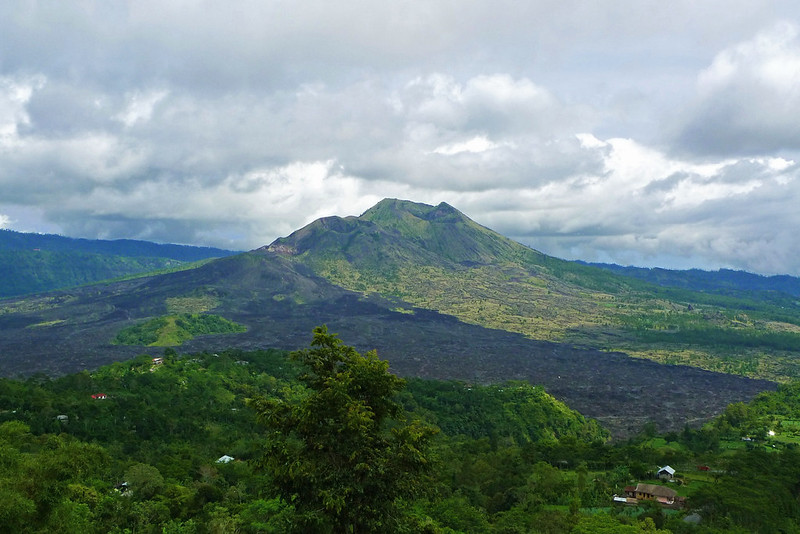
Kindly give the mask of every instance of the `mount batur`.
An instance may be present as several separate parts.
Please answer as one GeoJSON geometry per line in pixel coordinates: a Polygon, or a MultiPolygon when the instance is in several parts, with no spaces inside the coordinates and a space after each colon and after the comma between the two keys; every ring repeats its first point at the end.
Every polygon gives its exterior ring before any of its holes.
{"type": "Polygon", "coordinates": [[[158,354],[167,344],[184,353],[239,348],[302,348],[314,326],[324,324],[360,350],[376,349],[397,374],[480,383],[520,380],[543,385],[550,393],[584,414],[598,419],[617,436],[627,435],[653,420],[663,429],[675,429],[710,418],[730,403],[747,399],[798,373],[796,357],[800,341],[800,311],[797,295],[729,286],[701,291],[660,286],[598,267],[555,259],[512,241],[477,224],[446,203],[432,206],[387,198],[359,217],[325,217],[261,249],[196,264],[195,268],[0,300],[0,375],[65,374],[133,357],[144,352],[158,354]],[[197,336],[180,344],[162,330],[175,327],[182,314],[220,317],[242,326],[241,332],[197,336]],[[123,333],[151,324],[155,338],[134,344],[123,333]]]}

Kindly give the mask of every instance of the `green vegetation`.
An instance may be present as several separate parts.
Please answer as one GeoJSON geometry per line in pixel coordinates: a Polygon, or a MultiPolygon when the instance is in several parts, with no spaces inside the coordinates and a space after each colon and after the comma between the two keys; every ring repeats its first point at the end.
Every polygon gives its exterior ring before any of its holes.
{"type": "Polygon", "coordinates": [[[171,313],[195,314],[208,311],[219,305],[219,299],[213,295],[203,295],[166,298],[167,310],[171,313]]]}
{"type": "Polygon", "coordinates": [[[217,258],[210,258],[188,263],[180,263],[175,265],[176,262],[172,261],[169,267],[145,271],[139,271],[109,279],[101,279],[96,283],[104,283],[108,284],[116,282],[166,274],[190,270],[198,268],[212,261],[217,258]]]}
{"type": "Polygon", "coordinates": [[[732,404],[724,414],[704,427],[658,436],[652,424],[628,442],[608,443],[607,433],[538,388],[518,382],[486,386],[415,379],[405,382],[387,373],[387,365],[370,354],[362,356],[323,329],[318,329],[311,349],[289,355],[280,351],[230,351],[184,355],[167,348],[159,366],[148,356],[56,379],[0,380],[0,530],[21,532],[154,532],[360,532],[503,533],[666,532],[707,534],[729,532],[795,532],[800,526],[796,489],[800,483],[800,384],[786,385],[747,404],[732,404]],[[685,509],[668,510],[651,503],[633,507],[611,505],[611,496],[638,482],[667,485],[688,501],[685,509]],[[668,464],[676,468],[675,483],[653,479],[656,468],[668,464]],[[682,518],[697,510],[703,519],[700,525],[685,523],[682,518]]]}
{"type": "Polygon", "coordinates": [[[403,387],[403,381],[388,372],[388,363],[378,359],[374,351],[362,356],[328,332],[326,326],[314,329],[313,348],[292,354],[302,365],[303,372],[298,378],[305,388],[286,388],[279,398],[258,396],[250,402],[259,420],[268,430],[263,464],[283,501],[295,505],[291,529],[300,532],[396,532],[404,526],[405,517],[398,505],[401,499],[408,499],[422,493],[421,475],[430,469],[430,460],[427,450],[435,429],[418,421],[407,421],[393,397],[403,387]]]}
{"type": "MultiPolygon", "coordinates": [[[[287,454],[278,446],[299,447],[297,427],[283,435],[268,419],[295,411],[291,418],[312,418],[310,445],[324,443],[340,452],[350,447],[363,452],[340,461],[357,463],[331,478],[328,497],[335,511],[340,483],[383,491],[363,494],[382,511],[370,516],[411,531],[452,532],[474,520],[488,528],[489,517],[479,504],[486,499],[482,489],[467,499],[451,482],[466,473],[461,466],[483,466],[480,472],[469,469],[471,480],[494,471],[494,487],[504,488],[507,469],[521,465],[521,447],[539,444],[558,451],[557,435],[573,446],[584,437],[600,444],[606,439],[595,423],[589,423],[534,387],[510,384],[511,397],[496,387],[468,387],[449,382],[451,411],[436,415],[438,421],[454,433],[463,420],[479,421],[484,410],[502,406],[509,413],[541,414],[538,422],[519,417],[494,428],[495,445],[455,434],[433,436],[430,423],[432,395],[439,385],[415,380],[407,390],[397,393],[402,381],[386,373],[386,363],[371,356],[360,357],[339,342],[322,349],[334,351],[338,364],[313,357],[313,348],[290,358],[278,351],[203,353],[181,357],[167,348],[161,365],[154,366],[149,356],[53,380],[36,377],[23,382],[0,379],[0,449],[7,460],[0,462],[4,511],[21,532],[117,532],[135,525],[139,532],[183,531],[198,532],[285,532],[298,525],[313,531],[328,532],[332,523],[307,524],[315,516],[296,499],[280,498],[284,477],[302,481],[312,465],[321,469],[320,488],[325,476],[324,463],[340,453],[324,454],[326,449],[306,448],[305,468],[287,471],[260,470],[287,454]],[[424,494],[414,497],[420,487],[412,475],[414,465],[427,471],[424,494]],[[319,413],[307,413],[301,406],[317,398],[323,405],[319,413]],[[334,423],[340,416],[353,424],[343,428],[334,423]],[[419,410],[405,415],[402,407],[417,405],[419,410]],[[224,453],[236,459],[228,463],[217,463],[224,453]],[[268,425],[266,435],[255,420],[259,418],[268,425]],[[323,366],[303,373],[315,360],[323,366]],[[538,436],[531,433],[530,428],[545,426],[538,436]],[[536,398],[546,405],[536,411],[536,398]],[[127,481],[125,492],[114,488],[127,481]],[[506,455],[513,463],[501,466],[506,455]],[[416,403],[414,390],[422,390],[416,403]],[[91,398],[103,392],[107,398],[91,398]]],[[[366,503],[348,499],[349,515],[366,503]]],[[[526,474],[517,472],[511,482],[524,485],[526,474]]],[[[488,418],[499,420],[499,414],[487,413],[488,418]]],[[[385,531],[373,525],[366,531],[385,531]]]]}
{"type": "Polygon", "coordinates": [[[488,438],[493,444],[502,439],[510,439],[519,444],[555,441],[567,436],[582,440],[608,439],[608,433],[592,420],[587,420],[580,414],[546,393],[543,388],[532,386],[524,382],[510,382],[500,385],[467,385],[461,382],[408,379],[408,391],[401,394],[401,401],[408,411],[422,414],[448,435],[462,435],[474,439],[488,438]]]}
{"type": "Polygon", "coordinates": [[[195,262],[229,255],[233,252],[213,248],[158,244],[143,241],[127,240],[106,241],[102,240],[73,239],[55,235],[23,233],[0,229],[0,298],[77,286],[109,280],[119,280],[149,274],[161,274],[198,266],[195,262]]]}
{"type": "Polygon", "coordinates": [[[765,296],[771,295],[800,296],[800,278],[785,275],[765,276],[727,269],[721,269],[717,271],[706,271],[697,269],[683,270],[674,270],[659,268],[622,267],[618,265],[602,264],[591,264],[591,265],[667,287],[675,287],[719,294],[727,294],[738,295],[749,292],[754,296],[758,295],[765,296]]]}
{"type": "Polygon", "coordinates": [[[149,272],[178,267],[182,262],[166,258],[141,258],[114,256],[105,256],[97,254],[39,251],[8,251],[0,253],[0,297],[7,297],[82,285],[108,279],[118,278],[136,273],[149,272]]]}
{"type": "Polygon", "coordinates": [[[211,335],[246,332],[246,327],[219,316],[210,314],[185,314],[171,315],[154,318],[143,323],[126,328],[119,332],[112,343],[126,345],[159,346],[161,347],[177,346],[199,335],[211,335]]]}

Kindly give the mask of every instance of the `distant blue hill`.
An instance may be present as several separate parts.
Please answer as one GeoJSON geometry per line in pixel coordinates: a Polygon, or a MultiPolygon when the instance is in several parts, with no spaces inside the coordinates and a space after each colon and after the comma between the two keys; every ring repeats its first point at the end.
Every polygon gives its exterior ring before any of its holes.
{"type": "Polygon", "coordinates": [[[579,261],[578,263],[599,267],[618,274],[639,279],[666,287],[672,287],[699,291],[719,293],[765,291],[782,293],[796,297],[800,297],[800,278],[787,275],[764,276],[743,271],[727,269],[722,269],[715,271],[709,271],[697,269],[681,270],[673,270],[661,268],[645,268],[603,263],[588,263],[579,261]]]}
{"type": "Polygon", "coordinates": [[[8,230],[0,230],[0,298],[59,289],[164,269],[176,269],[185,264],[202,260],[233,255],[237,252],[217,248],[155,243],[136,240],[100,240],[78,239],[49,234],[24,233],[8,230]]]}
{"type": "Polygon", "coordinates": [[[38,250],[54,252],[76,252],[133,257],[159,257],[182,261],[196,261],[213,257],[225,257],[239,252],[216,248],[169,244],[161,244],[145,241],[125,239],[113,240],[94,240],[78,238],[72,238],[50,234],[25,233],[8,230],[0,230],[0,253],[8,251],[38,250]]]}

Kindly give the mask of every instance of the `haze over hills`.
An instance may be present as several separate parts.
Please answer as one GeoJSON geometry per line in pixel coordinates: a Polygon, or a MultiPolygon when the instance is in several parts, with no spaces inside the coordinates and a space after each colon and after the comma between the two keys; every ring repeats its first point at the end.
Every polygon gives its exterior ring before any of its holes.
{"type": "Polygon", "coordinates": [[[446,203],[432,206],[387,198],[359,217],[326,217],[260,249],[210,262],[194,269],[0,302],[0,331],[3,341],[1,371],[4,375],[71,372],[161,348],[111,344],[120,330],[153,318],[179,313],[212,313],[245,326],[247,332],[194,338],[178,348],[183,352],[230,348],[303,347],[313,326],[324,323],[360,350],[376,349],[400,375],[459,379],[484,383],[520,378],[542,386],[572,407],[607,424],[618,436],[639,428],[647,420],[657,420],[665,429],[708,418],[731,402],[751,398],[756,392],[774,387],[773,383],[696,368],[703,367],[770,379],[797,376],[794,360],[800,330],[797,309],[782,309],[771,302],[755,302],[666,289],[592,267],[553,258],[512,241],[477,224],[446,203]],[[660,365],[641,357],[695,365],[660,365]],[[640,402],[642,396],[661,399],[658,404],[640,402]],[[711,334],[715,344],[704,343],[701,334],[711,334]]]}

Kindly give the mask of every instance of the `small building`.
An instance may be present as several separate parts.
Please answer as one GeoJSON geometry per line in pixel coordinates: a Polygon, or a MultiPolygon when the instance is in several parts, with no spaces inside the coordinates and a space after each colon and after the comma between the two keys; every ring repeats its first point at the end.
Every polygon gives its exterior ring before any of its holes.
{"type": "Polygon", "coordinates": [[[163,364],[163,357],[157,357],[152,359],[152,364],[155,365],[159,365],[163,364]]]}
{"type": "Polygon", "coordinates": [[[234,458],[228,455],[223,455],[217,460],[216,461],[217,464],[226,464],[234,460],[234,458]]]}
{"type": "Polygon", "coordinates": [[[667,505],[674,504],[677,496],[677,492],[670,488],[658,485],[650,484],[646,484],[638,483],[635,489],[635,498],[642,500],[648,500],[655,501],[667,505]]]}
{"type": "Polygon", "coordinates": [[[61,414],[62,415],[58,415],[54,418],[58,421],[63,424],[67,424],[69,422],[69,418],[67,415],[61,414]]]}
{"type": "Polygon", "coordinates": [[[675,469],[668,465],[661,468],[657,471],[657,477],[661,479],[666,479],[668,480],[674,478],[675,469]]]}
{"type": "Polygon", "coordinates": [[[107,395],[103,393],[97,393],[91,395],[91,398],[95,400],[102,400],[107,399],[107,395]]]}
{"type": "Polygon", "coordinates": [[[697,468],[698,471],[710,471],[710,467],[708,466],[702,465],[698,465],[697,468]]]}

